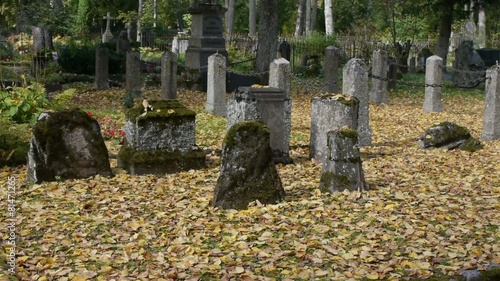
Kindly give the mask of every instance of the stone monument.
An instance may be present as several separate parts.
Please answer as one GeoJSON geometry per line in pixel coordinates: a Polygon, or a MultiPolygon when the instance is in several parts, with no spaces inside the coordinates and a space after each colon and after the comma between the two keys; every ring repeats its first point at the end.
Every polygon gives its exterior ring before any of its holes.
{"type": "Polygon", "coordinates": [[[189,46],[186,51],[185,60],[185,66],[189,69],[197,69],[208,65],[208,57],[215,53],[219,53],[227,58],[228,56],[223,35],[223,17],[227,9],[218,3],[220,1],[210,1],[205,0],[201,1],[195,1],[188,11],[192,16],[192,32],[189,41],[189,46]]]}
{"type": "Polygon", "coordinates": [[[102,18],[107,20],[106,25],[106,29],[103,35],[102,36],[102,42],[105,43],[109,42],[113,39],[113,35],[110,30],[111,20],[114,19],[111,15],[110,12],[107,12],[107,15],[102,18]]]}

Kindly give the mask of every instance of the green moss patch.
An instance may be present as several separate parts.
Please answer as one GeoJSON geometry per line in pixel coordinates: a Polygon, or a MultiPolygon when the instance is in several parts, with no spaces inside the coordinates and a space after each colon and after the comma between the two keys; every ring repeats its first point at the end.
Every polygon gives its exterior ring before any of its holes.
{"type": "Polygon", "coordinates": [[[150,101],[149,104],[153,107],[153,111],[148,111],[146,115],[141,117],[144,112],[144,108],[142,103],[134,106],[133,108],[126,110],[125,114],[127,119],[136,119],[138,116],[140,119],[153,118],[176,117],[191,116],[195,117],[196,113],[194,111],[188,108],[183,105],[177,100],[163,100],[159,101],[150,101]]]}

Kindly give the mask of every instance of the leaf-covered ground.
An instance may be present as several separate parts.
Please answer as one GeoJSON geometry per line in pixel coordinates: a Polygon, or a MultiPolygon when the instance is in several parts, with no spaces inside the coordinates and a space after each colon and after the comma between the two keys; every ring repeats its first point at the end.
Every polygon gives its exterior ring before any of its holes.
{"type": "MultiPolygon", "coordinates": [[[[276,205],[254,206],[244,211],[225,211],[209,207],[219,172],[220,158],[214,153],[207,155],[207,169],[160,176],[131,176],[115,168],[116,176],[110,179],[100,177],[19,187],[16,196],[18,246],[17,261],[20,278],[27,280],[357,280],[364,279],[407,280],[417,277],[426,278],[436,275],[452,275],[468,268],[484,269],[492,263],[500,263],[500,176],[500,141],[486,142],[484,149],[474,153],[459,151],[417,150],[416,139],[431,125],[447,120],[468,127],[476,138],[481,136],[484,104],[482,96],[461,94],[445,95],[443,113],[422,113],[423,91],[412,94],[392,94],[388,105],[370,106],[370,120],[373,133],[373,147],[362,148],[363,166],[371,190],[362,194],[345,192],[332,194],[321,193],[318,189],[321,165],[308,159],[311,95],[294,95],[293,100],[291,154],[295,161],[295,165],[277,166],[287,195],[286,201],[276,205]]],[[[220,149],[226,126],[225,120],[203,113],[205,97],[203,93],[183,92],[179,96],[184,103],[197,111],[197,143],[204,148],[220,149]]],[[[116,99],[123,93],[110,91],[104,93],[88,92],[79,95],[73,100],[86,110],[107,111],[105,99],[120,109],[116,99]]],[[[26,166],[0,169],[2,183],[1,196],[6,199],[7,176],[15,176],[19,185],[25,182],[26,166]]],[[[1,227],[5,231],[6,206],[2,200],[1,227]]],[[[120,149],[116,142],[108,142],[108,149],[115,154],[120,149]]],[[[149,97],[159,97],[158,92],[148,92],[149,97]]]]}

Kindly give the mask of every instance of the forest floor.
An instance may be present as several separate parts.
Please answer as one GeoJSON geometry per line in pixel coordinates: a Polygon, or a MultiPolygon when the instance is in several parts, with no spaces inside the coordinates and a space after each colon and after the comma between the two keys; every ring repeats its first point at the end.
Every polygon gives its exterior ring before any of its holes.
{"type": "MultiPolygon", "coordinates": [[[[116,159],[110,159],[116,176],[109,178],[104,177],[25,185],[26,166],[0,168],[1,198],[7,198],[7,177],[14,177],[17,184],[15,207],[17,246],[16,250],[18,274],[21,280],[365,280],[407,280],[459,274],[463,269],[477,268],[481,270],[500,260],[500,141],[484,142],[484,149],[474,152],[418,149],[416,140],[428,127],[446,120],[470,128],[472,136],[480,138],[483,124],[484,92],[446,89],[443,98],[443,113],[424,113],[422,109],[424,93],[423,89],[391,93],[389,103],[385,105],[370,105],[370,124],[373,131],[373,146],[361,148],[364,171],[370,190],[361,194],[354,192],[321,193],[318,189],[322,165],[309,158],[310,94],[293,92],[291,155],[294,165],[277,166],[287,196],[284,202],[274,205],[261,206],[257,204],[244,211],[214,209],[210,205],[219,173],[220,157],[215,153],[207,154],[207,168],[166,175],[131,176],[116,166],[116,159]]],[[[197,112],[197,144],[204,149],[220,150],[226,127],[226,120],[203,112],[206,95],[200,92],[179,91],[179,100],[197,112]]],[[[120,126],[124,121],[121,98],[123,91],[112,90],[103,92],[87,91],[76,95],[70,102],[98,116],[112,116],[120,126]]],[[[7,241],[7,206],[2,199],[1,222],[2,240],[7,241]]],[[[116,154],[120,147],[119,141],[107,141],[109,152],[116,154]]],[[[159,98],[159,91],[148,91],[145,95],[151,99],[159,98]]],[[[9,249],[3,241],[3,250],[8,253],[9,249]]]]}

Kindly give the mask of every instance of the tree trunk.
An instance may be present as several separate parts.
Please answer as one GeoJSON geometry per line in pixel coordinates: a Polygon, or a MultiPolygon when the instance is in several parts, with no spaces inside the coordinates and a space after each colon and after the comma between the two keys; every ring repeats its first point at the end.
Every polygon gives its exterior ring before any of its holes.
{"type": "Polygon", "coordinates": [[[333,11],[333,1],[331,0],[325,0],[324,5],[325,25],[326,35],[330,36],[334,34],[334,30],[333,11]]]}
{"type": "Polygon", "coordinates": [[[226,33],[229,35],[233,33],[234,21],[235,4],[235,0],[228,0],[226,8],[227,8],[226,17],[226,33]]]}
{"type": "Polygon", "coordinates": [[[141,20],[143,13],[143,0],[139,0],[138,12],[137,27],[137,42],[142,42],[141,38],[142,36],[142,29],[141,24],[142,18],[141,20]]]}
{"type": "Polygon", "coordinates": [[[153,0],[153,27],[157,27],[157,0],[153,0]]]}
{"type": "Polygon", "coordinates": [[[477,41],[479,49],[480,48],[485,48],[486,46],[486,19],[484,5],[481,0],[479,4],[478,13],[478,36],[477,41]]]}
{"type": "Polygon", "coordinates": [[[254,36],[256,33],[256,0],[249,0],[249,35],[254,36]]]}
{"type": "Polygon", "coordinates": [[[311,32],[314,31],[316,24],[317,12],[318,4],[318,0],[310,0],[312,1],[311,6],[311,15],[310,26],[310,30],[311,32]]]}
{"type": "Polygon", "coordinates": [[[453,12],[454,0],[442,0],[441,5],[441,9],[442,13],[440,17],[439,31],[438,40],[438,44],[436,54],[443,59],[443,65],[446,66],[447,54],[448,53],[449,41],[450,38],[453,20],[453,12]]]}
{"type": "Polygon", "coordinates": [[[310,35],[311,29],[311,0],[306,0],[306,16],[305,31],[307,39],[310,35]]]}
{"type": "MultiPolygon", "coordinates": [[[[258,73],[269,71],[270,62],[274,60],[276,57],[278,42],[277,40],[278,36],[278,0],[261,0],[261,7],[266,7],[261,9],[260,10],[258,40],[258,44],[257,48],[255,70],[258,73]]],[[[266,86],[268,82],[268,75],[263,75],[261,83],[266,86]]]]}
{"type": "Polygon", "coordinates": [[[300,0],[299,3],[297,13],[297,17],[295,31],[295,37],[299,37],[303,35],[304,31],[305,17],[306,1],[308,0],[300,0]]]}

